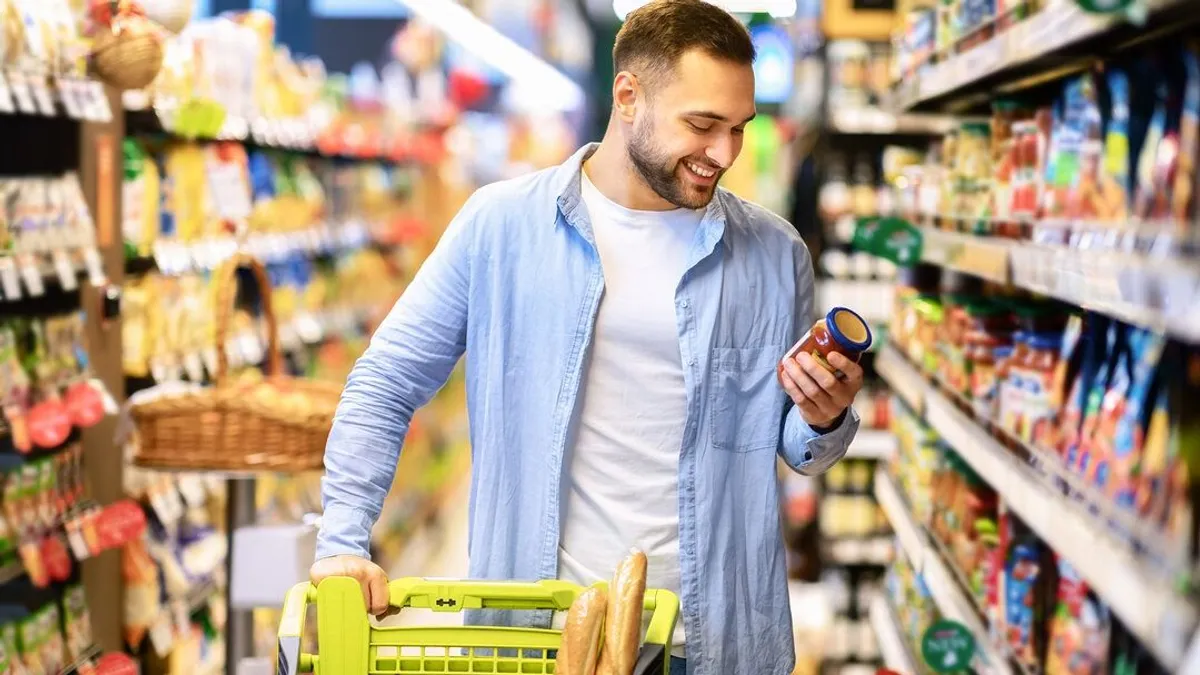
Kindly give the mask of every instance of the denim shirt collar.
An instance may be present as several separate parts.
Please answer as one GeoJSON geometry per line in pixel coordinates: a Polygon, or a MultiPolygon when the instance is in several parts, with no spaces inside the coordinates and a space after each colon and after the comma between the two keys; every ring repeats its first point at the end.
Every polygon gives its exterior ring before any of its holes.
{"type": "MultiPolygon", "coordinates": [[[[595,246],[593,230],[582,200],[582,168],[584,163],[599,147],[599,143],[589,143],[579,149],[561,165],[553,169],[552,188],[556,196],[557,212],[569,226],[575,228],[588,243],[595,246]]],[[[728,193],[722,188],[718,187],[713,199],[708,204],[702,217],[697,238],[698,249],[694,248],[689,262],[690,266],[712,253],[724,237],[726,225],[726,211],[724,203],[728,193]]]]}

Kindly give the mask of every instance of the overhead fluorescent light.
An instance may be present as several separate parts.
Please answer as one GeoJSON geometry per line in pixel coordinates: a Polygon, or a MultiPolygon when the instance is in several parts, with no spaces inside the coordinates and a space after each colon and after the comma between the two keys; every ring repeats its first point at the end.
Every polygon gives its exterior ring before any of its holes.
{"type": "Polygon", "coordinates": [[[582,88],[563,73],[480,19],[472,12],[453,0],[395,0],[425,22],[442,32],[444,36],[506,76],[516,86],[525,91],[542,91],[541,102],[562,111],[582,108],[585,98],[582,88]]]}
{"type": "MultiPolygon", "coordinates": [[[[733,14],[747,14],[766,13],[776,18],[790,18],[795,16],[797,9],[797,0],[707,0],[733,14]]],[[[628,14],[642,5],[647,4],[648,0],[614,0],[613,7],[619,19],[623,21],[628,14]]]]}

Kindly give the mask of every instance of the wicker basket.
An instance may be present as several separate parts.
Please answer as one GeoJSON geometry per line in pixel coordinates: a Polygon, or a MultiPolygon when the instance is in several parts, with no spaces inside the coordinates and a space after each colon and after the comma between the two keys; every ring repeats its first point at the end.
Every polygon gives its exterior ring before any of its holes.
{"type": "Polygon", "coordinates": [[[131,405],[130,413],[137,435],[133,462],[140,467],[163,470],[266,471],[291,472],[321,470],[323,463],[324,447],[341,392],[341,385],[295,378],[285,374],[267,273],[258,259],[239,253],[215,271],[217,367],[212,387],[155,397],[131,405]],[[236,269],[245,266],[252,270],[260,287],[268,334],[266,377],[258,382],[237,381],[229,376],[227,358],[224,347],[236,290],[236,269]]]}
{"type": "Polygon", "coordinates": [[[136,15],[123,16],[114,14],[111,26],[100,28],[94,40],[90,56],[91,68],[96,76],[107,84],[119,90],[138,90],[149,86],[159,74],[164,58],[163,39],[155,25],[146,18],[136,15]]]}

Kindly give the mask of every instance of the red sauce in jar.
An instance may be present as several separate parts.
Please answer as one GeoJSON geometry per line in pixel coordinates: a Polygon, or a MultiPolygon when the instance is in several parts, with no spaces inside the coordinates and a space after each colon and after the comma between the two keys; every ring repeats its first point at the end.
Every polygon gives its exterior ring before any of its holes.
{"type": "Polygon", "coordinates": [[[787,359],[795,359],[801,352],[807,352],[821,365],[840,378],[842,374],[828,362],[829,356],[835,352],[854,362],[860,361],[863,353],[870,347],[872,340],[870,328],[866,321],[854,311],[843,307],[835,307],[829,311],[825,318],[818,320],[808,332],[788,350],[777,366],[777,376],[782,384],[783,366],[787,359]]]}

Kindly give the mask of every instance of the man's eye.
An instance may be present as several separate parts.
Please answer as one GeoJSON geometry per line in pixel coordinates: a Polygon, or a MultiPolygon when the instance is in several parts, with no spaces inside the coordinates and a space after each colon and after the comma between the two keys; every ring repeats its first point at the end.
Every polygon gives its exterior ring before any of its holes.
{"type": "Polygon", "coordinates": [[[732,131],[734,135],[742,135],[744,132],[744,128],[738,128],[734,127],[732,131]]]}
{"type": "Polygon", "coordinates": [[[693,131],[700,133],[706,133],[711,130],[711,126],[706,127],[698,125],[689,121],[688,124],[693,131]]]}

